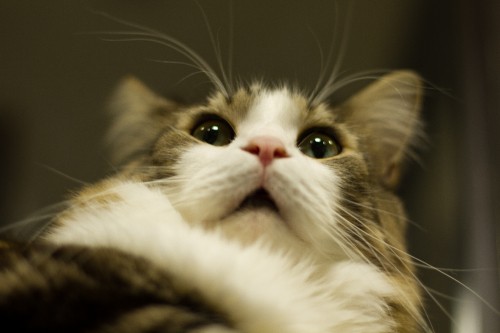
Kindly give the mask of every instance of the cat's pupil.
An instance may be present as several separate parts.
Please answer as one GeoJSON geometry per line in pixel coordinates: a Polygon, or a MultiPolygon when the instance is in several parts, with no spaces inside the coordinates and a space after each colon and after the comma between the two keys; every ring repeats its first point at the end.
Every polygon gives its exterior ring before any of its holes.
{"type": "Polygon", "coordinates": [[[327,147],[328,143],[324,140],[319,137],[315,137],[311,142],[311,149],[313,153],[315,158],[321,158],[325,156],[327,149],[327,147]]]}
{"type": "Polygon", "coordinates": [[[219,135],[219,130],[220,132],[219,126],[215,125],[212,125],[203,129],[203,141],[204,141],[210,144],[214,144],[216,142],[219,135]]]}

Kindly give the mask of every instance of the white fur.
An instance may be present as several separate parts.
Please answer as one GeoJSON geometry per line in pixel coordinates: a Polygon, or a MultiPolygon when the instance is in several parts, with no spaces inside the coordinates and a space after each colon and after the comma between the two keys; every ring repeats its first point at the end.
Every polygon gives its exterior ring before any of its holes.
{"type": "Polygon", "coordinates": [[[168,198],[161,192],[141,184],[125,182],[118,184],[105,192],[119,198],[105,205],[90,202],[83,207],[70,212],[63,225],[57,228],[47,237],[57,244],[76,244],[111,247],[144,257],[173,274],[180,288],[195,291],[229,315],[239,332],[272,333],[280,332],[315,333],[387,333],[392,332],[393,322],[388,313],[387,298],[394,296],[394,291],[382,273],[369,264],[351,261],[333,263],[322,276],[317,274],[325,271],[306,259],[295,265],[286,255],[270,251],[265,244],[258,242],[246,247],[229,241],[216,232],[209,232],[195,225],[187,224],[170,203],[168,198]]]}
{"type": "Polygon", "coordinates": [[[280,89],[269,91],[265,90],[261,92],[252,105],[249,110],[246,118],[238,127],[238,141],[243,142],[249,141],[253,136],[268,135],[275,136],[283,142],[290,153],[299,153],[296,149],[296,140],[300,123],[298,106],[294,102],[287,89],[280,89]]]}

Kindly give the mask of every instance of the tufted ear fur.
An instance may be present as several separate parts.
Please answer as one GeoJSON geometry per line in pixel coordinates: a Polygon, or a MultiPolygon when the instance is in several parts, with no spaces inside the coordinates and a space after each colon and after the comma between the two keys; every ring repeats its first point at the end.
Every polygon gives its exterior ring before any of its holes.
{"type": "Polygon", "coordinates": [[[401,165],[405,157],[421,136],[421,124],[419,118],[422,95],[422,85],[420,77],[411,71],[397,71],[382,77],[346,102],[341,109],[342,118],[359,137],[362,150],[366,152],[366,157],[372,172],[383,186],[393,189],[398,185],[401,171],[401,165]]]}
{"type": "Polygon", "coordinates": [[[147,88],[144,84],[134,77],[126,77],[118,86],[111,98],[109,104],[109,109],[113,118],[113,122],[108,134],[108,139],[112,149],[111,156],[114,163],[121,164],[137,156],[150,146],[160,133],[165,126],[172,122],[174,112],[179,108],[178,104],[160,97],[147,88]]]}

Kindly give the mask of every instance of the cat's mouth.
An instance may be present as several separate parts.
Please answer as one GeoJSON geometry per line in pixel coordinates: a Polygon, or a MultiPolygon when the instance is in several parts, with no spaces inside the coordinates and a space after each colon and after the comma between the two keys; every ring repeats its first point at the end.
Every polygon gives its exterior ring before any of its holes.
{"type": "Polygon", "coordinates": [[[248,209],[264,208],[272,210],[278,213],[278,208],[271,195],[264,189],[260,188],[246,197],[237,209],[237,210],[248,209]]]}

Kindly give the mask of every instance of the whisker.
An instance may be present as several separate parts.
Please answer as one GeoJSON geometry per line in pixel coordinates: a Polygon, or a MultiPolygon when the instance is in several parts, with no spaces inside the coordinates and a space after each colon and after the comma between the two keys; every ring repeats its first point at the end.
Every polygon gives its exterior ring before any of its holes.
{"type": "Polygon", "coordinates": [[[149,61],[166,64],[170,64],[181,65],[189,67],[194,69],[199,70],[199,67],[191,63],[179,61],[174,61],[155,59],[148,59],[149,61]]]}
{"type": "Polygon", "coordinates": [[[9,237],[13,237],[20,240],[28,239],[28,242],[30,242],[49,225],[52,223],[53,219],[69,206],[69,201],[65,201],[51,205],[41,209],[24,219],[0,227],[0,234],[5,234],[9,237]]]}
{"type": "Polygon", "coordinates": [[[234,92],[233,71],[233,54],[234,44],[233,46],[234,40],[234,15],[233,1],[229,1],[228,3],[229,11],[229,35],[227,63],[227,71],[229,80],[229,84],[231,88],[230,90],[234,92]]]}
{"type": "Polygon", "coordinates": [[[391,72],[388,70],[372,70],[370,71],[362,72],[350,75],[337,81],[333,81],[322,89],[314,99],[311,104],[317,105],[324,101],[329,97],[342,88],[356,82],[362,81],[373,80],[377,80],[381,74],[391,72]],[[380,75],[373,75],[378,74],[380,75]]]}
{"type": "MultiPolygon", "coordinates": [[[[212,83],[228,98],[230,96],[229,92],[230,88],[225,86],[216,73],[208,63],[192,49],[177,39],[145,26],[118,18],[104,12],[94,11],[94,13],[125,26],[140,30],[138,31],[126,32],[122,31],[108,32],[102,32],[99,34],[108,35],[114,35],[143,36],[142,41],[148,41],[160,44],[174,50],[187,58],[200,68],[201,71],[205,73],[212,83]]],[[[135,37],[127,40],[124,39],[115,41],[134,41],[135,37]]]]}
{"type": "Polygon", "coordinates": [[[195,2],[200,10],[204,21],[208,31],[209,36],[220,72],[221,72],[223,81],[228,91],[227,92],[230,97],[233,93],[233,88],[232,83],[229,78],[224,67],[221,52],[220,45],[217,38],[217,41],[214,36],[213,31],[205,11],[199,2],[200,1],[195,1],[195,2]]]}
{"type": "MultiPolygon", "coordinates": [[[[424,231],[423,227],[421,226],[404,215],[398,214],[395,213],[387,210],[382,209],[378,207],[373,207],[369,205],[366,205],[356,201],[348,199],[349,198],[344,197],[342,200],[352,205],[378,213],[382,213],[386,215],[394,217],[402,220],[406,223],[410,224],[414,226],[418,229],[422,231],[424,231]]],[[[389,200],[385,200],[385,202],[387,202],[391,203],[393,201],[389,200]]],[[[384,202],[384,200],[378,199],[379,201],[384,202]]],[[[373,190],[371,194],[375,193],[373,190]]]]}
{"type": "MultiPolygon", "coordinates": [[[[380,242],[390,250],[401,262],[405,262],[405,261],[418,267],[425,268],[432,271],[435,271],[449,279],[472,294],[491,310],[494,314],[500,315],[500,311],[498,310],[483,297],[476,292],[470,287],[445,271],[426,262],[382,240],[378,239],[369,233],[359,228],[355,225],[351,223],[351,226],[355,228],[359,232],[368,237],[380,242]],[[404,259],[406,255],[410,259],[404,259]]],[[[447,316],[453,321],[453,318],[440,302],[428,291],[426,286],[412,273],[411,274],[420,285],[426,293],[447,316]]],[[[353,215],[350,215],[354,218],[357,218],[353,215]]]]}
{"type": "Polygon", "coordinates": [[[329,47],[328,52],[325,65],[325,58],[322,46],[317,36],[309,26],[309,30],[311,33],[318,49],[320,58],[320,72],[316,83],[308,98],[308,104],[311,105],[320,88],[323,84],[328,67],[329,68],[332,57],[334,46],[336,44],[337,34],[338,10],[337,9],[339,3],[335,2],[335,21],[334,30],[332,34],[332,40],[329,47]]]}
{"type": "Polygon", "coordinates": [[[61,176],[66,179],[67,179],[84,186],[88,185],[90,184],[86,182],[76,178],[67,174],[48,165],[41,163],[36,163],[40,166],[56,174],[61,176]]]}
{"type": "MultiPolygon", "coordinates": [[[[310,104],[317,105],[326,99],[329,95],[325,95],[325,91],[328,91],[328,87],[332,86],[335,81],[337,80],[340,69],[345,55],[345,51],[347,43],[347,37],[349,34],[349,25],[346,25],[345,29],[340,37],[340,44],[339,49],[336,60],[331,71],[330,75],[324,84],[322,89],[313,95],[312,99],[310,104]]],[[[349,10],[347,16],[352,15],[351,10],[349,10]]],[[[333,57],[329,53],[329,58],[333,57]]],[[[329,50],[333,51],[333,47],[329,50]]],[[[328,64],[331,63],[329,59],[328,64]]],[[[336,15],[338,16],[338,10],[336,15]]],[[[322,82],[324,78],[324,74],[322,80],[322,82]]]]}
{"type": "Polygon", "coordinates": [[[312,27],[308,27],[308,29],[311,34],[312,35],[315,42],[316,46],[317,47],[320,59],[319,74],[317,81],[308,98],[308,101],[311,101],[320,87],[323,80],[325,71],[325,67],[324,54],[322,46],[317,36],[311,28],[312,27]]]}
{"type": "MultiPolygon", "coordinates": [[[[179,84],[193,76],[197,75],[202,74],[207,77],[207,72],[202,71],[196,66],[190,63],[188,63],[180,61],[170,61],[164,60],[150,59],[150,61],[153,61],[158,63],[171,64],[181,65],[189,67],[196,69],[197,70],[193,72],[188,74],[182,78],[177,81],[176,84],[179,84]]],[[[211,81],[208,82],[211,83],[211,81]]]]}
{"type": "MultiPolygon", "coordinates": [[[[192,77],[201,74],[206,74],[201,71],[197,71],[186,75],[177,81],[177,84],[179,84],[192,77]]],[[[201,85],[203,83],[201,82],[197,83],[201,85]]]]}
{"type": "MultiPolygon", "coordinates": [[[[414,281],[420,285],[427,294],[428,292],[423,284],[405,263],[412,264],[412,261],[408,261],[404,258],[406,252],[398,249],[385,241],[360,228],[346,219],[341,215],[337,216],[345,222],[346,222],[347,226],[352,227],[351,231],[355,232],[357,234],[364,244],[359,244],[364,247],[366,246],[374,256],[383,266],[388,264],[402,277],[409,282],[414,281]],[[398,250],[403,256],[399,255],[395,255],[403,265],[406,270],[406,273],[402,272],[398,266],[386,258],[382,252],[371,245],[364,237],[367,237],[381,243],[390,251],[395,254],[394,250],[398,250]],[[410,281],[410,277],[414,278],[410,281]],[[407,275],[409,272],[410,276],[407,275]]],[[[420,324],[422,328],[426,330],[431,329],[428,325],[432,325],[426,313],[424,314],[427,318],[427,323],[421,316],[417,308],[410,306],[412,303],[406,296],[405,292],[401,290],[401,294],[406,301],[406,304],[410,310],[410,313],[415,320],[420,324]]],[[[360,223],[364,222],[352,212],[340,206],[341,211],[347,214],[352,218],[360,223]]],[[[440,308],[443,305],[432,295],[428,295],[440,308]]],[[[422,303],[421,306],[423,309],[422,303]]]]}
{"type": "Polygon", "coordinates": [[[55,213],[52,213],[48,214],[38,215],[36,216],[27,218],[20,221],[11,223],[4,226],[0,227],[0,233],[3,233],[22,228],[28,226],[32,226],[32,225],[46,220],[52,218],[56,215],[55,213]]]}
{"type": "Polygon", "coordinates": [[[103,38],[103,40],[113,42],[150,42],[165,46],[174,50],[187,58],[194,63],[196,67],[209,78],[212,83],[225,95],[228,95],[226,88],[217,76],[212,68],[202,59],[190,50],[186,50],[187,46],[179,42],[173,42],[164,38],[171,38],[167,36],[156,36],[145,33],[133,32],[107,32],[107,34],[114,35],[118,35],[139,36],[139,37],[119,38],[103,38]]]}
{"type": "Polygon", "coordinates": [[[456,303],[461,302],[463,302],[463,299],[459,297],[457,297],[451,296],[436,290],[427,286],[426,285],[426,289],[430,292],[440,297],[456,303]]]}
{"type": "MultiPolygon", "coordinates": [[[[348,37],[349,35],[350,27],[347,23],[343,32],[339,38],[340,40],[339,50],[335,62],[328,78],[324,84],[323,83],[325,76],[324,72],[322,72],[317,84],[309,98],[309,105],[317,105],[324,101],[327,97],[331,95],[326,93],[336,80],[337,80],[342,63],[345,56],[348,37]],[[319,85],[323,84],[323,88],[319,91],[319,85]]],[[[329,50],[327,63],[327,67],[329,67],[332,58],[333,48],[337,41],[337,34],[334,32],[332,44],[329,50]]],[[[353,8],[349,3],[346,16],[347,17],[346,22],[352,16],[353,8]]],[[[336,18],[335,22],[338,22],[338,3],[335,3],[336,18]]],[[[335,25],[336,32],[338,29],[337,25],[335,25]]]]}

